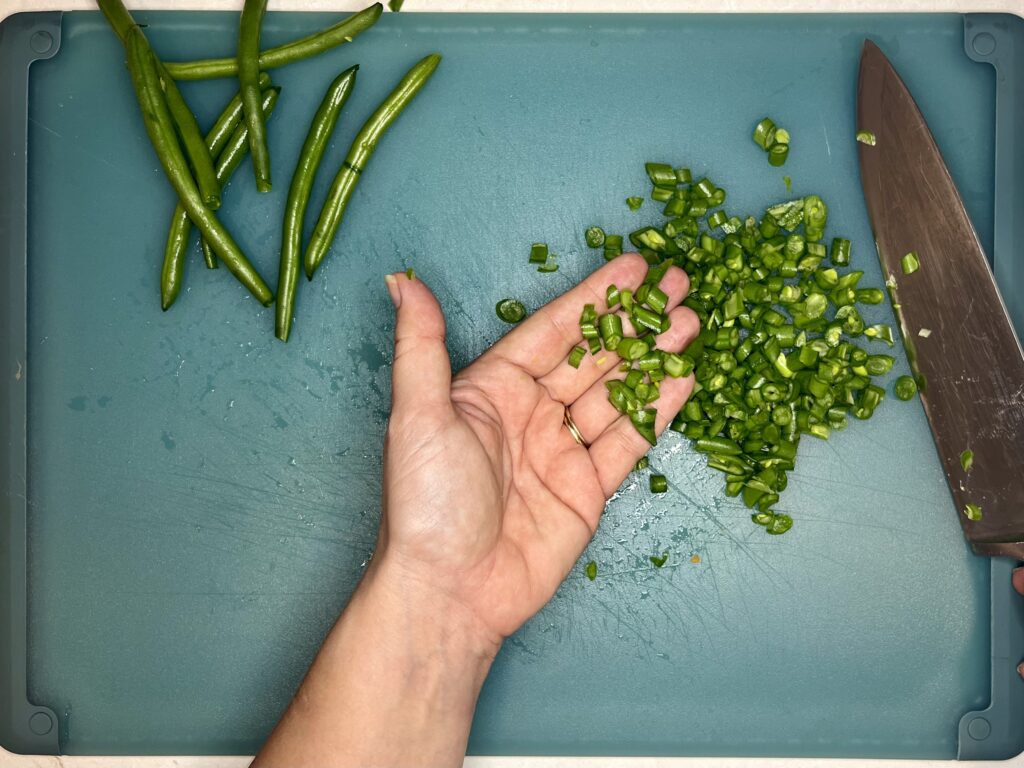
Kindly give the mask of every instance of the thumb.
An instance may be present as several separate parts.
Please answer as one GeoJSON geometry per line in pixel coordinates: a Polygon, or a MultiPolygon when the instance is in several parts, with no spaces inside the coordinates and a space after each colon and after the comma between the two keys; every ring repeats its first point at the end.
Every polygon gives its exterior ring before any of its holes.
{"type": "Polygon", "coordinates": [[[395,349],[392,377],[392,406],[394,411],[404,411],[408,414],[423,410],[446,411],[450,405],[451,368],[445,341],[445,321],[440,305],[428,287],[412,273],[402,273],[385,275],[385,284],[396,308],[395,349]]]}

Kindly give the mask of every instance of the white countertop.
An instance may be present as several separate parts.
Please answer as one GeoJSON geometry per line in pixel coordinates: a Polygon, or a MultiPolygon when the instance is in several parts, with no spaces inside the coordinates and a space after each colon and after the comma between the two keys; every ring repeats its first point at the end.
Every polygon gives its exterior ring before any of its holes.
{"type": "MultiPolygon", "coordinates": [[[[708,13],[771,12],[790,13],[817,12],[1004,12],[1024,16],[1024,0],[855,0],[651,0],[407,0],[402,12],[431,11],[462,12],[677,12],[708,13]]],[[[915,760],[856,760],[756,758],[569,758],[467,757],[465,768],[854,768],[949,768],[949,761],[915,760]]],[[[0,768],[245,768],[251,757],[58,757],[20,756],[0,750],[0,768]]],[[[54,10],[95,10],[95,0],[0,0],[0,21],[16,12],[54,10]]],[[[240,10],[242,0],[126,0],[130,9],[240,10]]],[[[269,0],[269,10],[336,11],[366,4],[349,0],[269,0]]],[[[1024,768],[1024,754],[999,764],[1008,768],[1024,768]]],[[[982,762],[955,763],[965,768],[995,765],[982,762]]]]}

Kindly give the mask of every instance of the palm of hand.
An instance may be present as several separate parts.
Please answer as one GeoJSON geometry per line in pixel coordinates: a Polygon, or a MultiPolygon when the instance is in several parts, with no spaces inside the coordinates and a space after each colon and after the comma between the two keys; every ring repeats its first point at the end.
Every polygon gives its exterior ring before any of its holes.
{"type": "MultiPolygon", "coordinates": [[[[425,339],[443,340],[443,320],[437,308],[433,331],[420,304],[415,330],[403,337],[402,312],[415,297],[433,300],[422,284],[403,284],[395,360],[395,400],[385,453],[385,511],[379,548],[402,563],[408,576],[426,581],[467,607],[491,634],[507,637],[549,600],[595,532],[605,502],[648,446],[624,417],[620,418],[607,402],[602,377],[613,374],[619,361],[611,352],[586,360],[578,372],[563,363],[574,342],[575,322],[584,303],[600,303],[603,286],[639,284],[645,270],[642,260],[624,257],[608,265],[571,292],[539,312],[450,381],[443,344],[425,357],[425,339]],[[563,424],[566,405],[591,447],[578,445],[563,424]],[[418,392],[417,403],[403,404],[402,368],[417,369],[418,381],[409,376],[408,390],[418,392]],[[443,356],[444,373],[438,381],[431,372],[443,356]],[[444,387],[444,397],[424,393],[444,387]]],[[[691,379],[663,382],[657,429],[662,430],[693,388],[691,379]]],[[[681,348],[696,333],[695,317],[681,306],[673,311],[673,328],[659,339],[660,349],[681,348]]],[[[685,296],[686,278],[678,269],[661,283],[676,304],[685,296]]]]}

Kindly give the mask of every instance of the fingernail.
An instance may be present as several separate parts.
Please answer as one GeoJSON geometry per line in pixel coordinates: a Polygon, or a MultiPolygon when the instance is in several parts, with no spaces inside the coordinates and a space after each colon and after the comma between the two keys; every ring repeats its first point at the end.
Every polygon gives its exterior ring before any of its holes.
{"type": "Polygon", "coordinates": [[[1024,662],[1023,662],[1019,664],[1018,663],[1017,670],[1019,675],[1023,678],[1024,678],[1024,662]]]}
{"type": "Polygon", "coordinates": [[[384,279],[388,292],[393,303],[397,309],[401,303],[401,294],[396,277],[392,274],[386,274],[384,279]]]}

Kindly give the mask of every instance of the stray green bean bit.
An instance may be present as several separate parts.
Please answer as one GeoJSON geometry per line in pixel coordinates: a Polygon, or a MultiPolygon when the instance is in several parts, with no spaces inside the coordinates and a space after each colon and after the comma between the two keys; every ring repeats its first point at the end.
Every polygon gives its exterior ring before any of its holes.
{"type": "Polygon", "coordinates": [[[877,324],[863,329],[864,335],[870,338],[886,342],[889,347],[894,346],[894,338],[892,330],[890,326],[883,324],[877,324]]]}
{"type": "Polygon", "coordinates": [[[972,503],[965,504],[965,507],[963,513],[970,521],[980,521],[983,516],[981,507],[972,503]]]}
{"type": "Polygon", "coordinates": [[[962,468],[965,473],[969,473],[973,465],[974,457],[973,451],[970,449],[965,449],[960,455],[960,463],[962,468]]]}
{"type": "Polygon", "coordinates": [[[765,117],[756,125],[753,134],[753,141],[764,150],[766,151],[775,143],[776,127],[774,121],[767,117],[765,117]]]}
{"type": "Polygon", "coordinates": [[[585,573],[587,578],[591,581],[595,580],[598,572],[598,568],[595,561],[589,561],[585,567],[585,573]]]}
{"type": "Polygon", "coordinates": [[[643,203],[643,198],[639,196],[632,196],[627,198],[626,199],[626,203],[631,211],[636,211],[640,209],[643,203]]]}
{"type": "Polygon", "coordinates": [[[568,357],[568,364],[574,368],[578,369],[587,352],[586,348],[579,346],[573,348],[568,357]]]}
{"type": "Polygon", "coordinates": [[[557,254],[549,253],[545,263],[538,266],[537,271],[540,273],[550,273],[558,271],[557,254]]]}
{"type": "Polygon", "coordinates": [[[873,132],[865,130],[857,131],[856,138],[857,142],[870,146],[875,146],[877,142],[875,134],[873,132]]]}
{"type": "Polygon", "coordinates": [[[789,153],[789,144],[776,144],[769,150],[768,155],[769,164],[775,167],[780,167],[785,164],[789,153]]]}
{"type": "Polygon", "coordinates": [[[649,467],[650,462],[648,457],[644,456],[636,462],[634,467],[634,471],[641,471],[649,467]]]}
{"type": "Polygon", "coordinates": [[[548,245],[545,243],[534,243],[531,247],[529,263],[534,264],[546,264],[548,257],[548,245]]]}
{"type": "Polygon", "coordinates": [[[515,299],[507,298],[500,301],[496,304],[496,313],[499,318],[505,322],[511,324],[516,324],[520,322],[525,318],[527,313],[523,303],[515,299]]]}
{"type": "Polygon", "coordinates": [[[585,240],[587,245],[592,248],[598,248],[603,246],[606,241],[606,236],[604,231],[601,227],[593,226],[586,229],[585,234],[585,240]]]}
{"type": "Polygon", "coordinates": [[[766,532],[772,535],[780,535],[786,533],[793,526],[793,520],[789,515],[780,513],[774,513],[766,525],[766,532]]]}
{"type": "Polygon", "coordinates": [[[667,479],[664,475],[656,474],[652,474],[650,477],[649,484],[651,492],[659,494],[666,493],[668,489],[668,484],[667,479]]]}
{"type": "Polygon", "coordinates": [[[415,280],[416,276],[415,270],[410,266],[406,271],[407,279],[411,281],[415,280]]]}
{"type": "Polygon", "coordinates": [[[661,556],[653,556],[653,555],[649,557],[650,562],[657,568],[662,568],[668,560],[669,554],[666,550],[661,556]]]}
{"type": "Polygon", "coordinates": [[[911,376],[905,375],[898,377],[894,385],[894,394],[900,400],[905,401],[909,401],[917,394],[918,388],[917,384],[911,376]]]}
{"type": "Polygon", "coordinates": [[[917,272],[920,268],[920,260],[918,254],[912,251],[903,256],[901,260],[901,267],[904,274],[909,275],[917,272]]]}

